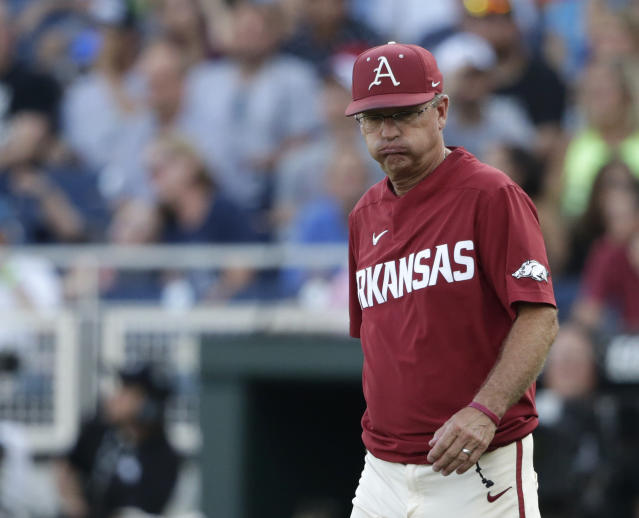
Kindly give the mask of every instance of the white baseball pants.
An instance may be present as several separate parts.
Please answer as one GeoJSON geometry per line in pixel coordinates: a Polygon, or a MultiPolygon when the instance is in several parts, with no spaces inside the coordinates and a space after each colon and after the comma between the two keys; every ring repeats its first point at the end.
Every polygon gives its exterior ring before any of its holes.
{"type": "Polygon", "coordinates": [[[478,463],[462,475],[453,473],[446,477],[432,470],[431,465],[424,465],[393,463],[376,458],[368,451],[365,457],[365,464],[353,502],[352,518],[458,518],[462,517],[485,518],[540,518],[537,494],[537,476],[533,468],[533,438],[530,434],[523,439],[482,455],[478,463]]]}

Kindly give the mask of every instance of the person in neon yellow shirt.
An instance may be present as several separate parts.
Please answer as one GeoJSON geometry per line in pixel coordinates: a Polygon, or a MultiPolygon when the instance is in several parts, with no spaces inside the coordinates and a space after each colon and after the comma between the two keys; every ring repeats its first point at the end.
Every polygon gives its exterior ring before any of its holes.
{"type": "Polygon", "coordinates": [[[572,219],[579,217],[585,211],[593,182],[600,168],[613,159],[620,159],[628,165],[635,176],[639,177],[639,128],[636,115],[636,104],[633,98],[627,70],[624,64],[598,61],[588,65],[581,82],[580,100],[587,123],[585,127],[577,132],[569,144],[564,158],[563,179],[562,210],[564,214],[572,219]]]}

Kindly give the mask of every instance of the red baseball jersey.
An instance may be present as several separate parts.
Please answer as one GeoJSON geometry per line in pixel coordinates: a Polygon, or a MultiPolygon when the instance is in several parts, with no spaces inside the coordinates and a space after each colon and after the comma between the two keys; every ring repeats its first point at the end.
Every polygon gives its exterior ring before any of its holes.
{"type": "MultiPolygon", "coordinates": [[[[386,461],[425,464],[429,440],[443,423],[472,400],[496,362],[501,346],[516,317],[516,301],[555,304],[545,249],[535,207],[526,194],[503,173],[482,163],[462,148],[454,148],[451,154],[427,177],[402,197],[396,197],[387,178],[369,189],[349,216],[350,335],[361,338],[364,355],[363,390],[367,405],[362,421],[364,444],[373,455],[386,461]]],[[[522,398],[503,417],[491,447],[507,444],[530,433],[537,425],[533,383],[522,398]]]]}

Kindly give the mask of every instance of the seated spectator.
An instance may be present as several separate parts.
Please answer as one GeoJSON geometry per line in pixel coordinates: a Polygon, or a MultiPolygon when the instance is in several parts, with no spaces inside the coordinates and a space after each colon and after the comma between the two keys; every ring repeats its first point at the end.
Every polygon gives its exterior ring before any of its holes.
{"type": "Polygon", "coordinates": [[[497,57],[497,62],[494,75],[495,94],[511,98],[520,104],[537,131],[534,147],[544,157],[551,155],[562,142],[561,122],[566,106],[566,89],[559,76],[540,55],[536,55],[527,48],[525,40],[515,18],[515,12],[509,0],[489,0],[478,4],[474,2],[464,2],[466,16],[463,22],[464,29],[482,37],[491,44],[497,57]],[[484,9],[471,9],[470,6],[482,5],[484,9]]]}
{"type": "Polygon", "coordinates": [[[589,23],[588,16],[588,3],[578,0],[564,0],[560,2],[552,1],[543,3],[540,7],[543,20],[545,53],[551,65],[562,74],[567,83],[572,83],[579,76],[582,69],[586,64],[591,43],[588,34],[589,23]]]}
{"type": "MultiPolygon", "coordinates": [[[[49,311],[58,308],[62,301],[62,291],[60,282],[53,263],[42,257],[15,252],[10,254],[3,254],[0,258],[0,312],[5,314],[13,310],[18,311],[24,310],[49,311]]],[[[14,247],[23,244],[24,232],[21,223],[8,200],[0,197],[0,247],[14,247]]],[[[13,333],[4,326],[0,329],[0,344],[12,341],[13,333]]]]}
{"type": "MultiPolygon", "coordinates": [[[[601,201],[601,216],[604,230],[600,238],[594,242],[588,254],[582,278],[582,292],[575,304],[573,312],[574,318],[590,329],[603,333],[639,332],[639,181],[633,181],[629,184],[627,176],[620,184],[607,186],[602,192],[601,201]]],[[[615,177],[607,175],[608,179],[612,181],[615,177]]]]}
{"type": "Polygon", "coordinates": [[[582,216],[575,222],[571,231],[571,236],[570,246],[571,252],[566,270],[570,275],[581,275],[586,258],[593,244],[599,239],[605,236],[607,240],[621,244],[625,243],[632,232],[632,218],[624,217],[624,212],[633,211],[633,192],[639,192],[639,178],[635,177],[627,164],[618,159],[614,159],[601,167],[594,180],[586,208],[582,216]]]}
{"type": "Polygon", "coordinates": [[[609,334],[618,332],[635,333],[639,332],[639,218],[635,207],[635,230],[626,244],[619,244],[603,239],[595,243],[588,257],[582,279],[582,293],[574,305],[573,317],[579,322],[591,329],[609,334]],[[613,313],[611,322],[607,321],[607,313],[613,313]]]}
{"type": "Polygon", "coordinates": [[[92,29],[87,10],[89,6],[97,4],[98,0],[87,2],[78,2],[74,0],[42,0],[38,1],[22,0],[8,0],[13,5],[11,10],[16,51],[19,58],[31,63],[34,68],[55,78],[63,86],[68,85],[87,64],[86,59],[93,56],[99,44],[92,29]]]}
{"type": "Polygon", "coordinates": [[[563,169],[564,185],[562,200],[563,213],[570,218],[575,219],[582,215],[585,209],[594,179],[602,166],[616,157],[626,163],[635,176],[639,177],[639,127],[636,120],[634,90],[627,74],[626,64],[618,62],[598,62],[589,63],[579,84],[579,98],[581,111],[585,118],[585,124],[575,135],[570,142],[565,154],[563,169]]]}
{"type": "MultiPolygon", "coordinates": [[[[359,153],[351,148],[335,148],[325,174],[325,192],[323,196],[301,207],[292,223],[292,229],[288,238],[291,243],[308,244],[331,243],[335,244],[348,242],[348,215],[371,183],[366,163],[359,153]]],[[[313,296],[320,299],[313,304],[318,304],[322,299],[328,306],[347,301],[347,284],[345,276],[341,276],[342,271],[317,272],[311,271],[291,270],[283,273],[284,293],[295,294],[301,289],[302,301],[311,302],[303,291],[313,290],[313,296]]]]}
{"type": "Polygon", "coordinates": [[[193,67],[203,62],[214,54],[215,50],[211,48],[210,41],[211,31],[203,2],[199,0],[163,0],[157,3],[159,27],[163,35],[176,42],[182,49],[183,56],[188,67],[193,67]]]}
{"type": "Polygon", "coordinates": [[[639,40],[637,36],[639,29],[639,12],[636,7],[636,2],[615,2],[592,0],[584,7],[588,17],[587,21],[590,56],[593,61],[601,61],[625,59],[635,60],[639,49],[639,40]]]}
{"type": "Polygon", "coordinates": [[[119,127],[118,135],[114,144],[110,149],[109,164],[100,172],[100,182],[104,195],[115,204],[127,198],[144,198],[150,201],[152,197],[148,174],[142,150],[146,149],[155,138],[165,134],[177,132],[186,136],[194,143],[209,165],[215,162],[210,160],[212,144],[216,141],[212,136],[213,120],[203,116],[206,98],[191,96],[188,87],[188,64],[180,45],[172,40],[165,37],[151,40],[144,49],[139,59],[138,67],[144,84],[143,109],[125,121],[119,127]]]}
{"type": "Polygon", "coordinates": [[[344,108],[351,100],[350,86],[352,67],[355,57],[351,54],[339,54],[332,57],[323,78],[320,99],[320,110],[323,121],[320,132],[311,140],[303,145],[289,151],[282,157],[275,175],[274,209],[273,214],[278,239],[286,239],[292,219],[300,208],[325,195],[327,179],[325,175],[337,149],[351,147],[359,152],[369,171],[369,185],[382,178],[383,174],[376,163],[367,152],[365,143],[361,136],[358,124],[353,120],[344,116],[344,108]]]}
{"type": "Polygon", "coordinates": [[[167,439],[164,414],[167,399],[171,391],[169,381],[153,365],[141,364],[126,367],[119,371],[120,386],[106,399],[99,415],[83,424],[74,445],[65,457],[58,462],[56,476],[61,499],[62,511],[67,518],[111,518],[126,507],[157,515],[161,514],[170,499],[177,480],[179,465],[178,455],[167,439]]]}
{"type": "Polygon", "coordinates": [[[148,164],[154,193],[161,210],[163,222],[161,234],[161,241],[171,243],[219,243],[250,242],[255,236],[248,225],[246,216],[239,208],[225,197],[215,185],[205,165],[195,149],[186,140],[176,136],[167,136],[158,139],[149,147],[148,164]]]}
{"type": "Polygon", "coordinates": [[[273,187],[279,164],[286,153],[307,142],[314,136],[320,123],[318,110],[319,86],[315,71],[310,65],[294,57],[278,53],[283,28],[277,5],[270,3],[256,4],[242,0],[234,5],[232,15],[234,36],[231,45],[226,49],[228,58],[214,63],[195,72],[191,79],[191,94],[195,103],[208,118],[205,148],[213,159],[208,161],[217,175],[215,179],[227,196],[251,213],[263,239],[269,239],[273,232],[268,214],[273,204],[273,187]]]}
{"type": "Polygon", "coordinates": [[[142,90],[141,77],[132,69],[139,51],[140,37],[137,21],[132,12],[128,11],[113,14],[94,10],[92,17],[99,30],[96,36],[99,40],[100,49],[89,73],[76,79],[66,90],[62,109],[64,137],[75,154],[89,167],[97,172],[108,164],[121,133],[123,123],[142,107],[142,90]]]}
{"type": "Polygon", "coordinates": [[[63,163],[57,163],[56,136],[50,132],[50,126],[39,116],[30,112],[22,112],[11,119],[8,137],[0,148],[0,194],[10,198],[24,229],[24,239],[26,243],[74,242],[84,241],[99,234],[105,209],[94,182],[87,174],[63,163]],[[69,181],[69,174],[74,174],[73,180],[69,181]]]}
{"type": "Polygon", "coordinates": [[[319,2],[314,0],[304,0],[302,19],[297,31],[285,45],[285,50],[311,62],[317,66],[323,65],[326,59],[339,52],[351,49],[362,51],[372,46],[383,43],[380,36],[367,26],[356,19],[349,16],[346,0],[324,0],[319,2]]]}
{"type": "Polygon", "coordinates": [[[350,10],[354,19],[363,20],[387,41],[392,40],[404,43],[418,43],[428,49],[433,48],[444,39],[452,34],[459,23],[462,13],[460,0],[441,0],[429,3],[428,9],[424,9],[424,3],[420,0],[395,0],[391,2],[383,0],[351,0],[350,5],[350,10]]]}
{"type": "MultiPolygon", "coordinates": [[[[189,143],[177,137],[168,136],[158,140],[151,146],[148,159],[152,185],[162,216],[161,238],[163,242],[177,244],[223,244],[244,243],[254,241],[256,235],[250,226],[246,213],[223,195],[213,182],[210,174],[201,158],[189,143]]],[[[253,272],[243,268],[229,268],[217,276],[204,273],[194,275],[197,279],[193,286],[197,300],[224,300],[236,296],[249,285],[253,278],[253,272]]]]}
{"type": "MultiPolygon", "coordinates": [[[[96,266],[93,260],[88,260],[80,254],[75,264],[71,266],[65,278],[65,292],[67,299],[77,301],[93,297],[99,297],[106,301],[142,303],[160,300],[162,281],[161,273],[156,270],[120,270],[112,268],[101,268],[98,274],[96,287],[96,266]]],[[[106,232],[109,244],[121,246],[139,246],[157,243],[160,236],[160,215],[156,207],[140,200],[129,200],[122,203],[116,208],[106,232]]]]}
{"type": "Polygon", "coordinates": [[[496,56],[490,45],[480,37],[470,33],[459,33],[445,40],[433,50],[444,78],[444,87],[451,99],[444,135],[448,143],[455,146],[461,146],[483,160],[488,147],[496,142],[515,144],[521,147],[529,147],[534,140],[535,130],[528,120],[525,113],[518,104],[509,99],[493,95],[492,89],[494,70],[497,61],[496,56]]]}
{"type": "Polygon", "coordinates": [[[540,422],[535,434],[535,465],[540,478],[539,491],[540,507],[544,517],[555,518],[603,516],[607,514],[609,503],[606,499],[607,479],[611,466],[610,452],[613,445],[606,445],[607,432],[606,413],[598,397],[597,390],[599,379],[594,345],[587,331],[574,324],[566,324],[561,329],[550,351],[542,377],[543,387],[536,396],[540,422]]]}
{"type": "Polygon", "coordinates": [[[32,69],[16,59],[13,44],[13,27],[10,22],[8,9],[5,0],[0,0],[0,89],[3,93],[3,101],[0,105],[0,137],[4,137],[8,121],[15,115],[21,112],[30,112],[35,116],[42,118],[43,122],[54,128],[57,121],[57,113],[61,94],[60,87],[54,78],[46,74],[32,69]]]}

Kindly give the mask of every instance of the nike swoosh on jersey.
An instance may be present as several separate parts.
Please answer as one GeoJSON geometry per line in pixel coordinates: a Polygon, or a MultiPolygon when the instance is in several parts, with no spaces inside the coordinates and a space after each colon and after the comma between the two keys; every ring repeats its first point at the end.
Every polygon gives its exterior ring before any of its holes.
{"type": "Polygon", "coordinates": [[[388,230],[385,230],[376,236],[374,232],[372,238],[372,242],[373,246],[376,246],[379,240],[382,236],[388,232],[388,230]]]}
{"type": "Polygon", "coordinates": [[[508,488],[499,493],[495,495],[491,495],[490,491],[487,494],[487,499],[489,503],[493,503],[494,502],[498,499],[510,489],[513,487],[509,486],[508,488]]]}
{"type": "Polygon", "coordinates": [[[437,87],[440,83],[442,81],[438,81],[436,82],[432,81],[431,84],[433,88],[437,87]]]}

